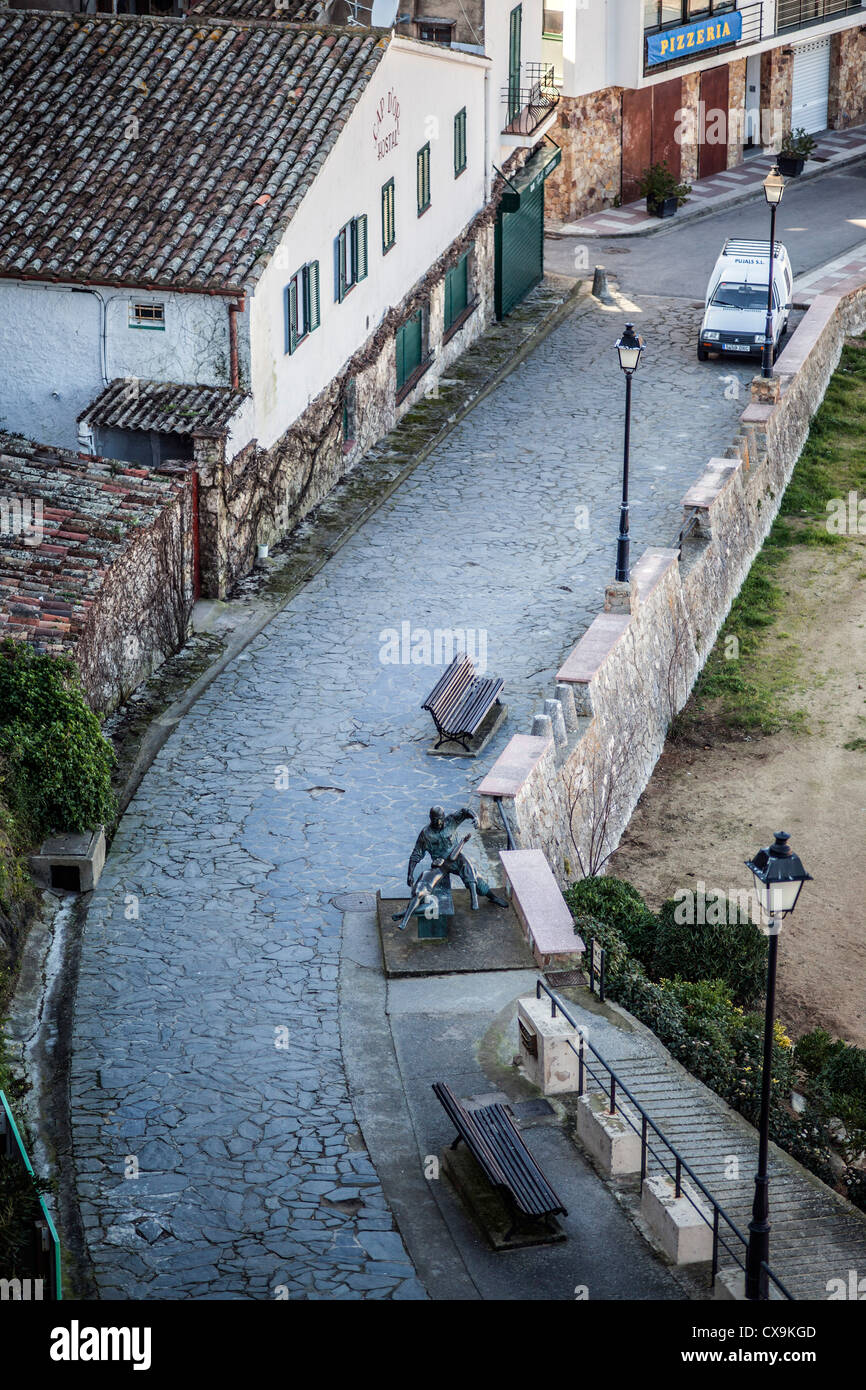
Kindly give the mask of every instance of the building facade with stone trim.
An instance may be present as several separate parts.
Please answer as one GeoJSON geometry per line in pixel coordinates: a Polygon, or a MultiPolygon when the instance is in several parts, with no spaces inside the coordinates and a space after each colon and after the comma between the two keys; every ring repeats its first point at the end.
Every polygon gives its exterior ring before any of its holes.
{"type": "Polygon", "coordinates": [[[658,0],[603,0],[587,5],[578,0],[552,0],[544,5],[544,56],[553,64],[560,97],[553,137],[562,148],[562,163],[547,182],[546,211],[552,221],[567,222],[603,208],[636,201],[640,177],[650,164],[663,160],[686,182],[736,167],[754,150],[777,150],[786,130],[843,129],[866,122],[866,7],[857,0],[658,0]]]}

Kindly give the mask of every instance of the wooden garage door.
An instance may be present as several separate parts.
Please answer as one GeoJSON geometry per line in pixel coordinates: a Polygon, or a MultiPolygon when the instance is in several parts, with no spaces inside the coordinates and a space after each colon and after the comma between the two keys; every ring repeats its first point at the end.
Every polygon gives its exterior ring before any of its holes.
{"type": "Polygon", "coordinates": [[[726,63],[719,67],[703,71],[700,79],[700,100],[704,105],[703,133],[716,134],[717,123],[713,118],[713,112],[721,111],[725,113],[723,132],[725,138],[719,143],[709,143],[704,139],[699,146],[698,157],[698,178],[704,178],[727,169],[727,119],[729,95],[729,68],[726,63]]]}
{"type": "Polygon", "coordinates": [[[680,124],[678,114],[682,108],[682,78],[676,78],[653,87],[652,142],[652,163],[665,161],[674,175],[679,178],[681,171],[681,147],[675,137],[680,124]]]}
{"type": "Polygon", "coordinates": [[[651,162],[652,154],[652,88],[623,91],[622,104],[622,203],[626,204],[639,199],[639,182],[644,172],[651,162]]]}

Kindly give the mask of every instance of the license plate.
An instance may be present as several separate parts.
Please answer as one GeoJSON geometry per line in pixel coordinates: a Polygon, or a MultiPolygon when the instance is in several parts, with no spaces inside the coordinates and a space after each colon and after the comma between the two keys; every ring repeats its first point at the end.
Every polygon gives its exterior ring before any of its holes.
{"type": "Polygon", "coordinates": [[[726,351],[739,352],[749,352],[751,349],[751,345],[745,344],[728,344],[724,346],[726,351]]]}

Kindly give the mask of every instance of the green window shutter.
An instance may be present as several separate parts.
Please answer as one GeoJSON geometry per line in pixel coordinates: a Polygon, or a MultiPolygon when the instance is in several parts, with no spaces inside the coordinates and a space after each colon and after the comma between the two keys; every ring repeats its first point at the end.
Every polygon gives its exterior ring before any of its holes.
{"type": "Polygon", "coordinates": [[[346,289],[346,230],[344,227],[334,240],[334,262],[335,302],[341,302],[345,295],[346,289]]]}
{"type": "Polygon", "coordinates": [[[514,119],[520,109],[521,32],[522,28],[522,5],[517,5],[510,13],[509,60],[509,91],[508,112],[509,120],[514,119]]]}
{"type": "Polygon", "coordinates": [[[445,278],[444,295],[444,326],[446,331],[449,329],[453,321],[452,304],[452,272],[448,271],[445,278]]]}
{"type": "Polygon", "coordinates": [[[309,263],[308,270],[308,288],[309,306],[308,327],[311,332],[320,325],[319,261],[309,263]]]}
{"type": "Polygon", "coordinates": [[[297,344],[297,279],[293,278],[286,287],[285,296],[285,352],[293,353],[297,344]]]}
{"type": "Polygon", "coordinates": [[[461,173],[466,167],[466,109],[464,108],[454,117],[454,167],[455,177],[461,173]]]}
{"type": "Polygon", "coordinates": [[[366,278],[368,271],[368,250],[367,217],[364,213],[356,219],[354,225],[356,239],[355,248],[355,260],[356,280],[360,281],[366,278]]]}
{"type": "Polygon", "coordinates": [[[445,279],[445,296],[444,325],[446,332],[459,317],[468,306],[468,253],[465,253],[457,265],[447,272],[445,279]]]}
{"type": "Polygon", "coordinates": [[[428,142],[417,154],[417,202],[419,215],[426,210],[430,203],[430,146],[428,142]]]}
{"type": "Polygon", "coordinates": [[[391,248],[395,241],[395,215],[394,180],[390,179],[382,188],[382,244],[383,254],[391,248]]]}

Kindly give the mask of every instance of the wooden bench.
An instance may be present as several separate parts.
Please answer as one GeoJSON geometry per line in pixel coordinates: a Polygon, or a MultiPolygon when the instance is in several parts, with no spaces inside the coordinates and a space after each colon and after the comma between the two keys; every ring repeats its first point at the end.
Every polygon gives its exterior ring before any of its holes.
{"type": "Polygon", "coordinates": [[[567,1210],[551,1187],[523,1140],[505,1106],[497,1102],[470,1110],[460,1102],[446,1083],[433,1083],[433,1090],[457,1130],[457,1137],[450,1146],[455,1149],[462,1139],[492,1186],[503,1195],[513,1210],[514,1220],[506,1239],[510,1238],[520,1217],[546,1222],[549,1228],[553,1217],[558,1214],[567,1215],[567,1210]]]}
{"type": "MultiPolygon", "coordinates": [[[[432,717],[439,737],[434,747],[438,749],[446,742],[459,743],[469,754],[469,741],[478,736],[484,724],[496,706],[500,706],[502,717],[505,713],[499,698],[505,680],[496,677],[484,678],[477,675],[472,660],[464,653],[458,653],[445,670],[422,706],[432,717]]],[[[486,732],[488,738],[495,725],[486,732]]]]}

